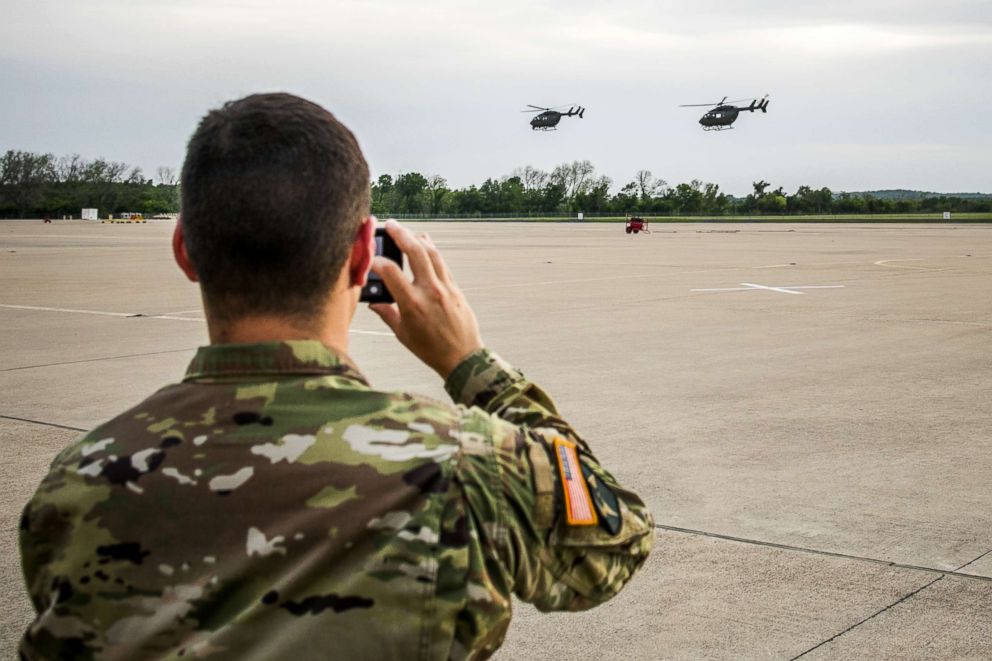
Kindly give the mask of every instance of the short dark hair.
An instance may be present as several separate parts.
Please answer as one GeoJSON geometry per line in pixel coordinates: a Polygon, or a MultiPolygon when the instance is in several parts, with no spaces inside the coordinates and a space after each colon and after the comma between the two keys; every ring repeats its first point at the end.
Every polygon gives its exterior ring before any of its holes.
{"type": "Polygon", "coordinates": [[[340,273],[361,222],[370,210],[370,183],[368,167],[354,135],[327,110],[314,103],[287,93],[252,95],[223,105],[205,115],[189,142],[181,178],[182,220],[188,254],[201,282],[205,302],[212,315],[223,321],[262,314],[311,319],[320,309],[340,273]]]}

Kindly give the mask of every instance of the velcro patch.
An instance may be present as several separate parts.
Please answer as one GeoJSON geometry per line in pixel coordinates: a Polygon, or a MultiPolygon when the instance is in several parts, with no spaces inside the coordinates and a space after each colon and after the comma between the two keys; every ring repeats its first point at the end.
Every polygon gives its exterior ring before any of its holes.
{"type": "Polygon", "coordinates": [[[583,475],[575,444],[562,438],[555,438],[554,447],[563,488],[566,518],[568,525],[583,526],[596,525],[598,521],[586,481],[583,475]]]}

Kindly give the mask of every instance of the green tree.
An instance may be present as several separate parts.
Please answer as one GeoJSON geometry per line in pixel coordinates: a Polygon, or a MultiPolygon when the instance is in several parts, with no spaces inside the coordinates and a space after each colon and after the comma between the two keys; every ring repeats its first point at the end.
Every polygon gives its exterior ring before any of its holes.
{"type": "Polygon", "coordinates": [[[669,189],[665,197],[668,198],[674,207],[676,214],[692,214],[701,212],[704,198],[702,191],[702,182],[694,180],[687,184],[683,183],[678,185],[673,189],[669,189]]]}
{"type": "Polygon", "coordinates": [[[784,213],[787,208],[787,200],[784,195],[773,192],[765,195],[759,200],[757,205],[759,210],[765,213],[778,214],[784,213]]]}
{"type": "Polygon", "coordinates": [[[398,206],[398,212],[416,214],[428,212],[430,204],[429,200],[428,181],[422,174],[415,172],[400,174],[397,178],[394,186],[396,194],[396,202],[398,206]]]}
{"type": "Polygon", "coordinates": [[[664,180],[654,177],[650,170],[638,170],[635,175],[635,180],[639,196],[642,201],[647,201],[657,197],[663,195],[668,185],[664,180]]]}
{"type": "Polygon", "coordinates": [[[602,176],[591,181],[583,190],[575,196],[574,205],[575,209],[584,211],[595,212],[605,211],[609,209],[610,203],[609,190],[612,182],[608,177],[602,176]]]}
{"type": "Polygon", "coordinates": [[[393,203],[393,180],[390,175],[386,174],[379,176],[376,182],[371,185],[371,209],[373,214],[377,214],[384,215],[394,211],[391,207],[393,203]]]}
{"type": "Polygon", "coordinates": [[[23,151],[8,150],[0,160],[0,185],[5,189],[6,206],[18,215],[26,215],[44,207],[44,201],[49,187],[56,179],[56,162],[53,154],[39,154],[23,151]]]}
{"type": "Polygon", "coordinates": [[[427,187],[429,203],[429,213],[434,214],[440,213],[444,206],[444,200],[450,193],[446,180],[438,175],[433,175],[427,179],[427,187]]]}
{"type": "Polygon", "coordinates": [[[631,181],[623,186],[617,194],[612,198],[611,205],[614,211],[621,212],[633,212],[638,209],[640,200],[640,193],[637,181],[631,181]]]}
{"type": "Polygon", "coordinates": [[[563,191],[562,210],[575,210],[575,200],[577,195],[587,192],[594,180],[595,169],[591,162],[587,160],[564,163],[556,167],[549,176],[549,182],[546,188],[553,186],[563,191]]]}
{"type": "Polygon", "coordinates": [[[500,184],[500,193],[501,205],[500,212],[505,213],[520,213],[528,210],[527,207],[526,190],[522,181],[518,176],[511,176],[503,179],[500,184]]]}
{"type": "Polygon", "coordinates": [[[726,195],[720,193],[718,185],[711,183],[705,183],[702,189],[702,197],[701,210],[706,213],[711,214],[718,215],[722,214],[726,211],[729,201],[726,195]]]}

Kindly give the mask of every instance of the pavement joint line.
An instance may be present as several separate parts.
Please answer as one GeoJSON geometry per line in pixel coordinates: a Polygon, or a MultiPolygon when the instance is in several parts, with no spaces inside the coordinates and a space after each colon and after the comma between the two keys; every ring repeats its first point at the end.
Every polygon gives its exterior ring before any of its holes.
{"type": "Polygon", "coordinates": [[[992,549],[989,550],[965,564],[959,567],[954,571],[959,571],[964,568],[980,560],[990,554],[992,554],[992,549]]]}
{"type": "Polygon", "coordinates": [[[8,309],[15,309],[35,311],[40,311],[59,312],[85,314],[121,317],[130,317],[135,315],[132,313],[127,313],[103,311],[97,311],[76,309],[47,307],[20,305],[0,304],[0,307],[8,309]]]}
{"type": "MultiPolygon", "coordinates": [[[[57,234],[35,235],[26,235],[22,234],[11,238],[15,240],[26,239],[51,239],[55,238],[72,239],[98,240],[102,241],[106,240],[139,241],[159,243],[164,240],[159,237],[140,236],[130,235],[115,235],[105,234],[97,235],[77,234],[63,235],[57,234]]],[[[66,248],[81,247],[83,246],[56,246],[60,248],[66,248]]]]}
{"type": "Polygon", "coordinates": [[[865,623],[909,599],[943,579],[945,576],[941,575],[883,608],[825,640],[797,655],[789,659],[789,661],[794,661],[833,641],[865,623]]]}
{"type": "Polygon", "coordinates": [[[932,573],[966,579],[988,582],[992,582],[992,576],[964,573],[960,570],[992,552],[991,550],[955,569],[951,570],[901,563],[864,556],[778,543],[699,530],[660,524],[656,524],[655,528],[668,531],[700,536],[777,549],[851,560],[882,565],[887,567],[932,573]]]}
{"type": "Polygon", "coordinates": [[[893,603],[887,606],[829,638],[803,652],[788,661],[794,661],[808,654],[818,648],[842,636],[879,615],[904,602],[928,588],[944,578],[948,575],[960,575],[956,573],[971,564],[976,562],[991,553],[992,553],[992,549],[959,566],[953,571],[942,572],[940,576],[911,592],[905,595],[893,603]]]}
{"type": "Polygon", "coordinates": [[[77,427],[42,421],[19,417],[0,414],[0,419],[4,419],[17,421],[63,429],[81,432],[88,432],[89,430],[77,427]]]}
{"type": "Polygon", "coordinates": [[[916,322],[929,323],[940,323],[964,325],[983,327],[991,326],[989,323],[976,322],[961,320],[938,319],[920,318],[904,318],[900,319],[885,319],[885,321],[898,321],[916,323],[916,322]]]}
{"type": "Polygon", "coordinates": [[[100,361],[165,354],[182,352],[195,350],[198,347],[190,347],[190,348],[156,351],[140,353],[101,357],[68,361],[57,362],[0,369],[0,372],[14,371],[39,368],[100,361]]]}
{"type": "MultiPolygon", "coordinates": [[[[22,305],[0,304],[0,308],[34,311],[55,312],[85,314],[123,318],[135,318],[158,319],[189,322],[206,322],[204,317],[183,317],[172,314],[150,314],[77,309],[22,305]]],[[[391,337],[395,334],[391,332],[350,329],[349,333],[361,335],[367,335],[391,337]]]]}

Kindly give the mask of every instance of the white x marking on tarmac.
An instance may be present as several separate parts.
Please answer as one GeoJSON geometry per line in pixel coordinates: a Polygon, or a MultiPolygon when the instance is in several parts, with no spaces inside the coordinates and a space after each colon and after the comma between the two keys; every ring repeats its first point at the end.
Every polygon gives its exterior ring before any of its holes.
{"type": "Polygon", "coordinates": [[[769,286],[751,283],[740,283],[742,287],[725,288],[691,289],[692,292],[726,292],[739,291],[762,290],[772,291],[786,294],[801,295],[805,292],[796,290],[844,288],[844,285],[794,286],[769,286]]]}

